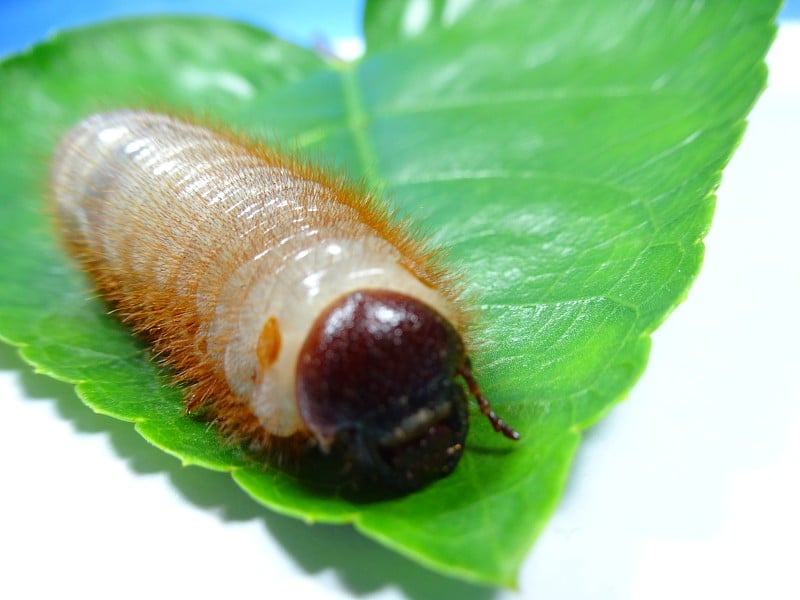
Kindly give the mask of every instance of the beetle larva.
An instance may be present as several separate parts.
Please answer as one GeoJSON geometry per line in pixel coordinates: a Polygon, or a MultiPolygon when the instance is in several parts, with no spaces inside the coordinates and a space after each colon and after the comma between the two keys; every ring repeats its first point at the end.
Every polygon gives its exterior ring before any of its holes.
{"type": "Polygon", "coordinates": [[[414,490],[452,471],[462,454],[467,428],[467,388],[497,430],[516,440],[517,434],[493,413],[473,378],[460,333],[463,316],[433,255],[354,187],[301,162],[236,136],[163,115],[132,110],[91,115],[65,136],[53,161],[52,186],[60,222],[68,244],[122,318],[145,335],[185,385],[188,410],[203,409],[225,434],[253,449],[267,448],[274,440],[294,440],[327,454],[337,449],[346,457],[346,472],[394,489],[414,490]]]}

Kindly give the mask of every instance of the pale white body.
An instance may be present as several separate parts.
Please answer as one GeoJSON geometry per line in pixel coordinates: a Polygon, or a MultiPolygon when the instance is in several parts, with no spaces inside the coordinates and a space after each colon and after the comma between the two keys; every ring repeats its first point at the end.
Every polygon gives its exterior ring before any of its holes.
{"type": "Polygon", "coordinates": [[[251,147],[228,136],[171,117],[136,111],[120,111],[90,116],[65,137],[54,160],[52,184],[63,225],[72,243],[85,248],[107,288],[117,286],[113,299],[129,297],[143,304],[134,320],[145,329],[173,319],[187,329],[197,328],[190,341],[195,358],[210,365],[238,400],[247,403],[264,428],[272,435],[286,436],[305,431],[295,403],[295,373],[298,354],[312,324],[322,310],[344,294],[367,287],[397,291],[423,301],[451,320],[457,317],[451,301],[405,263],[401,251],[361,216],[359,208],[340,202],[336,191],[314,176],[314,172],[293,171],[284,164],[267,164],[251,147]],[[255,351],[264,323],[272,316],[280,323],[281,345],[276,361],[263,370],[255,351]],[[164,305],[148,323],[149,298],[164,305]]]}

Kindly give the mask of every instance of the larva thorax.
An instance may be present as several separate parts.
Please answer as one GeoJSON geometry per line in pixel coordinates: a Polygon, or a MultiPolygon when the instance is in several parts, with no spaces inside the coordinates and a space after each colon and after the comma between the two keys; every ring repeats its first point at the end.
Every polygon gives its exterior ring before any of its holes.
{"type": "Polygon", "coordinates": [[[90,116],[67,135],[54,160],[52,185],[67,240],[122,316],[151,338],[155,348],[189,385],[188,406],[207,406],[224,431],[259,447],[273,438],[304,437],[326,451],[339,442],[350,445],[353,463],[378,463],[378,476],[402,487],[416,487],[451,470],[461,454],[466,433],[466,398],[454,379],[466,363],[462,341],[452,324],[461,320],[451,295],[442,292],[428,256],[412,245],[385,218],[350,189],[318,171],[244,141],[171,117],[130,110],[90,116]],[[435,464],[417,468],[411,463],[421,459],[435,464]]]}

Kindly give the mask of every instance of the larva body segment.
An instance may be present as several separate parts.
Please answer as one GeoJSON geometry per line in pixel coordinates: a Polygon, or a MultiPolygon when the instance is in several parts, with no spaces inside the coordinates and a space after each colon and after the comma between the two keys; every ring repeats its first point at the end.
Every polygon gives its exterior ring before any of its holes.
{"type": "Polygon", "coordinates": [[[53,161],[52,187],[65,239],[124,320],[146,335],[186,387],[188,409],[204,408],[227,435],[257,449],[267,447],[273,438],[302,440],[325,451],[342,444],[352,471],[373,471],[374,479],[402,489],[415,489],[451,471],[460,457],[467,428],[466,397],[456,376],[470,377],[459,331],[463,318],[431,255],[354,188],[313,168],[245,140],[171,117],[146,112],[120,111],[89,116],[64,138],[53,161]]]}

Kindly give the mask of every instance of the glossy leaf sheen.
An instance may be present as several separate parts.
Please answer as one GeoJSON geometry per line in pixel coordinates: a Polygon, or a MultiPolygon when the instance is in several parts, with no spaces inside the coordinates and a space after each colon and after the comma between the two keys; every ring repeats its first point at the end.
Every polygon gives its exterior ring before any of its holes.
{"type": "Polygon", "coordinates": [[[43,372],[78,384],[79,395],[96,411],[134,422],[143,436],[187,463],[228,471],[254,499],[277,511],[310,521],[351,522],[363,533],[440,572],[476,581],[513,586],[520,563],[556,505],[581,433],[627,393],[646,365],[650,333],[684,297],[699,268],[720,173],[743,132],[744,118],[765,82],[763,58],[772,38],[778,2],[495,2],[409,2],[369,2],[366,11],[367,56],[351,66],[334,63],[247,26],[217,20],[164,18],[112,23],[63,34],[0,65],[0,281],[0,334],[43,372]],[[215,432],[183,415],[179,392],[169,387],[142,347],[89,296],[89,284],[59,248],[42,209],[49,156],[59,135],[92,110],[140,105],[192,111],[271,139],[361,177],[450,250],[450,263],[462,270],[478,317],[476,372],[500,413],[520,430],[524,440],[515,445],[494,434],[483,419],[474,417],[467,450],[456,473],[422,492],[396,501],[357,505],[335,498],[320,498],[282,474],[247,467],[237,450],[221,446],[215,432]]]}

